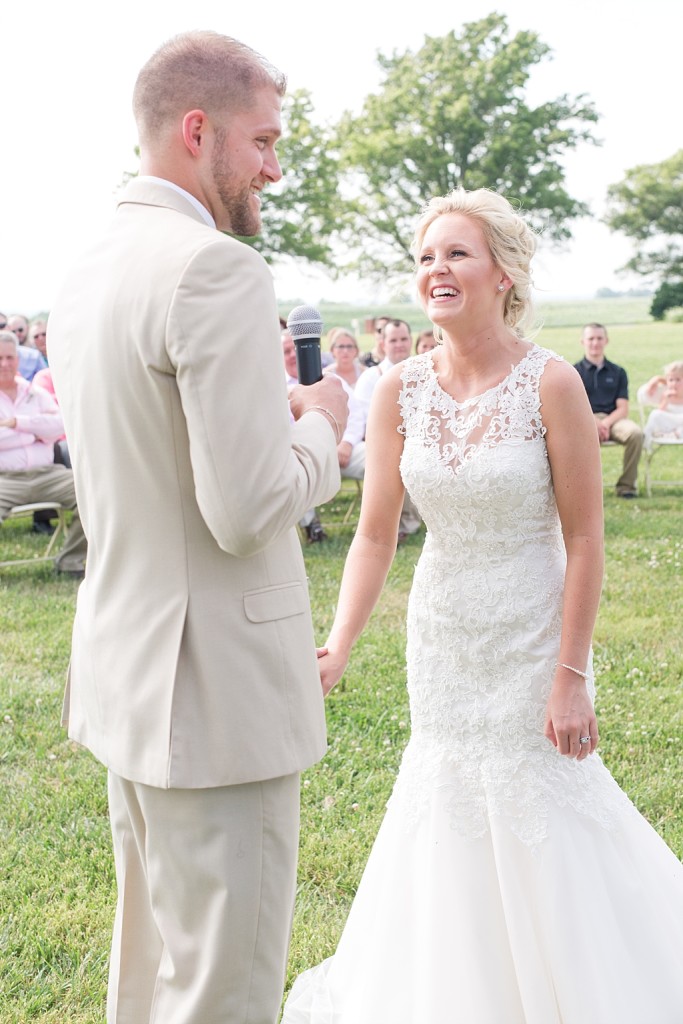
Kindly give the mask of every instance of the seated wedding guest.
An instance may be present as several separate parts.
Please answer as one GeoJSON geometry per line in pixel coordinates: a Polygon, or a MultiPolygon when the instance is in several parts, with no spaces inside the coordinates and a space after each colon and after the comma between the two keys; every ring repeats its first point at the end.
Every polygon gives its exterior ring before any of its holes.
{"type": "MultiPolygon", "coordinates": [[[[53,513],[49,510],[38,510],[34,512],[32,528],[33,532],[41,534],[52,534],[55,528],[53,524],[53,513]]],[[[54,463],[65,465],[68,469],[72,468],[67,441],[64,434],[54,442],[54,463]]],[[[33,378],[32,383],[34,387],[40,387],[47,391],[57,401],[53,384],[51,370],[47,367],[38,371],[33,378]]]]}
{"type": "Polygon", "coordinates": [[[38,350],[48,363],[47,348],[46,350],[47,323],[43,320],[36,320],[31,323],[29,327],[27,345],[38,350]]]}
{"type": "Polygon", "coordinates": [[[639,388],[637,395],[638,402],[643,406],[657,406],[649,415],[644,432],[644,448],[651,448],[653,439],[659,438],[678,439],[683,438],[683,361],[675,361],[664,367],[662,375],[657,375],[639,388]]]}
{"type": "Polygon", "coordinates": [[[364,372],[365,367],[360,364],[358,344],[354,335],[343,328],[339,327],[331,330],[328,335],[328,345],[333,361],[325,368],[325,372],[332,372],[354,389],[360,375],[364,372]]]}
{"type": "Polygon", "coordinates": [[[395,365],[401,362],[411,354],[412,338],[409,325],[403,320],[386,320],[382,330],[381,345],[384,356],[381,362],[377,365],[369,367],[362,375],[356,386],[355,392],[364,409],[366,420],[371,397],[375,387],[381,376],[395,365]]]}
{"type": "Polygon", "coordinates": [[[363,407],[356,397],[353,388],[344,378],[339,376],[348,399],[348,419],[346,428],[341,440],[337,447],[338,460],[342,478],[363,480],[365,472],[365,443],[364,439],[366,420],[363,407]]]}
{"type": "Polygon", "coordinates": [[[55,560],[56,571],[81,578],[84,574],[87,544],[78,515],[72,471],[63,465],[54,464],[54,443],[64,432],[63,421],[56,402],[44,389],[30,384],[18,374],[19,362],[18,343],[15,334],[9,331],[0,331],[0,522],[15,505],[55,500],[74,513],[63,547],[55,560]]]}
{"type": "MultiPolygon", "coordinates": [[[[48,367],[37,372],[32,381],[33,385],[44,389],[58,402],[55,392],[51,369],[48,367]]],[[[63,435],[55,442],[55,462],[60,463],[71,469],[71,460],[69,455],[68,446],[65,435],[63,435]]]]}
{"type": "MultiPolygon", "coordinates": [[[[364,420],[366,424],[374,389],[382,376],[394,366],[402,362],[411,354],[412,338],[410,327],[404,320],[386,320],[382,332],[382,344],[386,354],[381,363],[366,370],[359,380],[354,393],[363,410],[364,420]]],[[[408,536],[417,532],[421,525],[421,518],[406,489],[404,496],[399,525],[398,542],[402,543],[408,536]]]]}
{"type": "Polygon", "coordinates": [[[31,381],[38,370],[46,368],[47,362],[40,352],[27,344],[28,340],[29,321],[23,314],[13,314],[8,318],[7,329],[13,332],[18,342],[19,366],[19,373],[26,381],[31,381]]]}
{"type": "MultiPolygon", "coordinates": [[[[296,347],[291,334],[286,327],[281,334],[286,381],[288,390],[298,384],[298,370],[296,356],[296,347]]],[[[308,543],[320,543],[328,538],[318,516],[317,509],[313,508],[308,510],[299,521],[298,526],[302,531],[308,543]]],[[[295,418],[290,414],[291,423],[295,418]]]]}
{"type": "Polygon", "coordinates": [[[26,380],[30,382],[38,371],[47,367],[47,364],[44,358],[38,350],[24,345],[19,345],[18,349],[19,357],[19,374],[26,380]]]}
{"type": "Polygon", "coordinates": [[[438,343],[434,333],[433,329],[429,328],[422,331],[418,334],[415,344],[415,353],[420,354],[435,349],[438,343]]]}
{"type": "Polygon", "coordinates": [[[584,327],[581,340],[585,353],[584,359],[574,365],[583,382],[594,417],[600,444],[609,440],[624,446],[624,452],[622,473],[616,484],[616,493],[618,498],[631,499],[637,497],[637,471],[643,443],[643,434],[639,425],[629,419],[628,381],[626,370],[605,358],[604,351],[609,341],[606,327],[597,323],[590,323],[584,327]]]}
{"type": "Polygon", "coordinates": [[[0,330],[6,330],[8,323],[8,319],[6,314],[0,312],[0,330]]]}
{"type": "Polygon", "coordinates": [[[390,318],[386,316],[375,317],[373,322],[374,338],[375,339],[373,348],[370,352],[364,353],[359,357],[361,364],[367,367],[378,366],[384,357],[383,336],[383,328],[390,318]]]}
{"type": "Polygon", "coordinates": [[[27,345],[28,337],[29,321],[27,317],[22,314],[15,313],[9,316],[6,324],[7,328],[13,332],[17,338],[19,345],[23,346],[27,345]]]}

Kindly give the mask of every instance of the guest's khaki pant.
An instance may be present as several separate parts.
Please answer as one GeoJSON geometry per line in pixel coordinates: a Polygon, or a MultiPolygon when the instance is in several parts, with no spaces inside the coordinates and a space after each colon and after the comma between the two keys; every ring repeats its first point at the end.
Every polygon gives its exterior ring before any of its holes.
{"type": "Polygon", "coordinates": [[[214,789],[160,789],[131,782],[109,773],[109,801],[118,887],[118,900],[112,945],[107,1012],[107,1024],[275,1024],[281,1004],[295,893],[299,822],[299,775],[214,789]]]}
{"type": "Polygon", "coordinates": [[[87,543],[77,511],[76,497],[72,471],[65,466],[54,464],[20,471],[0,471],[0,523],[6,516],[13,506],[29,503],[55,501],[74,512],[62,549],[55,559],[55,564],[58,569],[64,571],[82,571],[86,565],[87,543]]]}
{"type": "MultiPolygon", "coordinates": [[[[622,473],[616,484],[616,494],[630,493],[634,495],[637,491],[637,477],[638,465],[643,445],[643,433],[639,425],[629,419],[622,419],[615,422],[610,429],[610,440],[625,446],[623,461],[622,473]]],[[[596,414],[600,420],[606,418],[606,414],[596,414]]]]}

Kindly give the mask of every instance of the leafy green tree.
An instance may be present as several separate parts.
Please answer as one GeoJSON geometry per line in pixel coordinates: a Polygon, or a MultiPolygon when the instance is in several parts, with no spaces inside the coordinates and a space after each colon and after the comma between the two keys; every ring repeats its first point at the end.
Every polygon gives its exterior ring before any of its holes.
{"type": "MultiPolygon", "coordinates": [[[[283,134],[277,149],[284,176],[279,183],[267,186],[263,193],[262,230],[260,236],[241,239],[262,253],[269,262],[289,258],[329,267],[335,265],[330,238],[343,222],[343,213],[337,200],[339,184],[339,160],[334,146],[332,129],[316,126],[311,119],[313,109],[309,93],[304,89],[285,96],[282,110],[283,134]]],[[[123,172],[123,186],[140,172],[136,170],[123,172]]],[[[140,150],[136,145],[135,156],[140,159],[140,150]]]]}
{"type": "Polygon", "coordinates": [[[343,222],[343,212],[338,201],[339,183],[339,157],[334,145],[332,129],[315,125],[311,119],[313,108],[308,90],[299,90],[286,96],[283,103],[283,134],[277,150],[283,173],[282,181],[276,185],[267,186],[263,193],[262,232],[256,239],[246,239],[270,261],[294,258],[325,267],[334,267],[335,259],[331,239],[343,222]]]}
{"type": "Polygon", "coordinates": [[[608,188],[608,207],[605,221],[611,229],[621,231],[638,243],[637,252],[624,267],[639,274],[657,279],[660,283],[651,307],[651,314],[660,320],[668,308],[680,305],[683,292],[683,149],[658,164],[636,166],[628,171],[623,181],[608,188]]]}
{"type": "Polygon", "coordinates": [[[650,312],[654,319],[658,320],[662,320],[669,309],[683,307],[683,279],[676,282],[663,282],[657,290],[653,298],[650,308],[650,312]]]}
{"type": "Polygon", "coordinates": [[[534,107],[525,102],[525,92],[532,69],[551,53],[535,33],[523,30],[510,39],[506,17],[495,13],[442,37],[427,37],[419,51],[377,57],[385,79],[378,93],[368,96],[359,117],[346,112],[336,126],[315,125],[310,94],[304,89],[287,96],[283,104],[283,136],[277,150],[285,177],[264,192],[261,236],[247,240],[270,261],[294,259],[324,267],[332,274],[353,271],[388,282],[400,282],[412,268],[409,246],[419,208],[432,195],[443,195],[456,186],[494,188],[520,204],[534,227],[557,242],[570,237],[570,220],[588,213],[586,205],[570,197],[564,186],[563,154],[584,142],[595,142],[590,130],[598,115],[586,96],[562,96],[534,107]]]}
{"type": "Polygon", "coordinates": [[[492,188],[519,202],[536,228],[555,241],[570,237],[569,220],[588,213],[585,205],[572,198],[565,189],[561,157],[582,142],[595,142],[590,129],[598,115],[584,95],[573,99],[565,95],[532,108],[524,96],[531,70],[551,52],[533,31],[522,31],[509,39],[506,17],[493,13],[484,19],[464,25],[462,31],[437,38],[427,37],[419,51],[377,57],[386,77],[378,93],[368,96],[359,117],[346,113],[338,128],[344,180],[350,197],[347,207],[355,216],[352,230],[343,230],[344,238],[357,254],[353,267],[374,277],[404,273],[413,265],[408,250],[418,210],[429,197],[445,194],[456,186],[492,188]]]}

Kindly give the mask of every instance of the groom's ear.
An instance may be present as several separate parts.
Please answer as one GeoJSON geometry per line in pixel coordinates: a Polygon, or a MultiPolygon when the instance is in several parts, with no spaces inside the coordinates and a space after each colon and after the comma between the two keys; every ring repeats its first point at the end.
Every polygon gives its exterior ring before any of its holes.
{"type": "Polygon", "coordinates": [[[182,121],[181,132],[183,143],[193,157],[198,157],[205,147],[209,130],[209,121],[205,112],[200,109],[195,109],[185,114],[182,121]]]}

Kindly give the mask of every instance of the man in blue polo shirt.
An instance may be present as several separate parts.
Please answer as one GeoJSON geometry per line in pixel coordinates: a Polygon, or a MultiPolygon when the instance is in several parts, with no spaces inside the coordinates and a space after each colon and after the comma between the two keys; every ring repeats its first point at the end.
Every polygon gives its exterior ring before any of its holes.
{"type": "Polygon", "coordinates": [[[637,497],[637,471],[643,443],[643,434],[641,428],[628,418],[629,410],[627,374],[623,368],[605,359],[604,350],[608,342],[607,330],[602,324],[590,323],[584,327],[582,338],[585,356],[575,367],[582,378],[595,418],[600,444],[610,440],[625,446],[622,473],[616,485],[617,497],[629,499],[637,497]]]}

